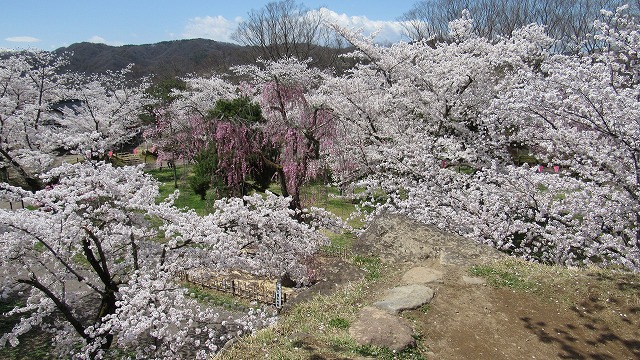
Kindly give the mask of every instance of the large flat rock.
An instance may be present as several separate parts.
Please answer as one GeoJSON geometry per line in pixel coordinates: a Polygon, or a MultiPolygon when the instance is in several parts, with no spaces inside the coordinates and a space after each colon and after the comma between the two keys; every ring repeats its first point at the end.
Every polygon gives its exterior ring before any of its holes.
{"type": "Polygon", "coordinates": [[[412,335],[413,331],[408,321],[385,311],[374,307],[366,307],[361,310],[357,320],[353,323],[349,329],[350,336],[360,345],[369,345],[387,348],[399,352],[408,347],[415,345],[415,340],[412,335]]]}
{"type": "Polygon", "coordinates": [[[387,290],[387,295],[384,299],[373,304],[373,306],[390,313],[395,314],[400,311],[414,309],[419,307],[431,301],[434,295],[434,291],[430,288],[424,285],[418,284],[413,284],[394,288],[387,290]]]}

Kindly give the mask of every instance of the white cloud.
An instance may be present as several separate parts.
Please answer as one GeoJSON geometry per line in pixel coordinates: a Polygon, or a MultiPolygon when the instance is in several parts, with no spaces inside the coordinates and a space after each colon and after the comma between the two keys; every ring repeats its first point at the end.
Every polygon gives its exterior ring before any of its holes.
{"type": "Polygon", "coordinates": [[[120,46],[124,45],[122,42],[118,41],[108,41],[104,38],[100,36],[96,35],[93,36],[87,40],[88,42],[95,43],[104,44],[112,46],[120,46]]]}
{"type": "Polygon", "coordinates": [[[205,17],[197,17],[189,20],[182,35],[185,38],[201,38],[210,39],[223,42],[233,42],[231,35],[236,29],[238,25],[242,20],[239,16],[230,21],[222,16],[211,17],[210,15],[205,17]]]}
{"type": "Polygon", "coordinates": [[[403,36],[404,30],[401,21],[376,20],[372,20],[364,16],[350,16],[346,14],[339,14],[326,8],[322,8],[314,11],[320,11],[322,14],[329,22],[334,23],[342,27],[355,30],[361,30],[366,37],[374,33],[377,33],[375,37],[376,42],[385,43],[394,43],[407,38],[403,36]]]}
{"type": "Polygon", "coordinates": [[[99,36],[95,35],[88,39],[88,42],[95,43],[100,43],[105,44],[106,42],[107,41],[103,38],[99,36]]]}
{"type": "MultiPolygon", "coordinates": [[[[326,8],[320,8],[322,9],[310,11],[320,11],[325,18],[330,22],[335,23],[343,27],[355,30],[362,30],[364,35],[367,36],[376,33],[375,41],[382,43],[394,43],[407,38],[403,36],[404,30],[401,21],[394,21],[372,20],[364,16],[350,16],[346,14],[339,14],[326,8]]],[[[203,38],[226,42],[234,42],[231,38],[231,34],[236,30],[238,25],[243,20],[240,16],[230,20],[222,16],[207,16],[203,17],[196,17],[188,20],[181,38],[203,38]]]]}
{"type": "Polygon", "coordinates": [[[20,42],[33,43],[41,41],[40,39],[34,37],[28,36],[14,36],[16,37],[11,37],[5,38],[6,41],[13,42],[20,42]]]}

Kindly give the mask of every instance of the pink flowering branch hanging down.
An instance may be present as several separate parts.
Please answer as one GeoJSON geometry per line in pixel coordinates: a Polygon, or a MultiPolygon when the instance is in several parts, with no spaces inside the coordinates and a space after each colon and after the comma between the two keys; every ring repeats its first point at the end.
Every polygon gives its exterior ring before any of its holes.
{"type": "Polygon", "coordinates": [[[249,76],[253,88],[261,104],[266,121],[262,126],[265,141],[278,150],[278,158],[264,162],[277,172],[283,196],[292,196],[291,208],[301,209],[300,195],[301,185],[319,175],[324,167],[324,156],[333,144],[335,124],[331,111],[324,104],[324,100],[320,95],[319,90],[326,75],[316,69],[309,68],[307,62],[291,59],[284,59],[277,62],[263,62],[262,67],[254,66],[245,66],[234,68],[238,74],[249,76]]]}

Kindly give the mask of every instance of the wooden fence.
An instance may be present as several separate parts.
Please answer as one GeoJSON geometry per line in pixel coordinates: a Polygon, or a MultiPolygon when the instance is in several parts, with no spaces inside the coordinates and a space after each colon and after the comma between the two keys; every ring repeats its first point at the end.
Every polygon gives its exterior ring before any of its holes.
{"type": "MultiPolygon", "coordinates": [[[[256,301],[263,304],[272,305],[276,305],[276,280],[254,279],[242,279],[227,277],[217,274],[206,273],[206,271],[201,270],[199,271],[182,271],[177,273],[176,277],[180,280],[242,298],[251,301],[256,301]]],[[[320,248],[320,253],[325,256],[345,259],[349,259],[354,255],[350,247],[339,245],[331,245],[320,248]]],[[[288,295],[286,291],[282,291],[279,299],[283,305],[287,300],[288,295]]]]}
{"type": "Polygon", "coordinates": [[[126,153],[118,153],[114,155],[123,161],[125,165],[137,165],[142,163],[142,160],[138,154],[126,153]]]}
{"type": "MultiPolygon", "coordinates": [[[[201,274],[195,274],[184,271],[177,273],[178,279],[210,289],[218,291],[242,298],[251,301],[256,301],[263,304],[270,305],[276,305],[276,281],[270,282],[267,280],[254,280],[234,279],[223,277],[219,275],[213,276],[204,276],[201,274]]],[[[280,305],[287,301],[287,292],[281,294],[281,301],[280,305]]]]}
{"type": "Polygon", "coordinates": [[[21,209],[25,208],[24,202],[22,201],[0,201],[0,208],[14,210],[21,209]]]}

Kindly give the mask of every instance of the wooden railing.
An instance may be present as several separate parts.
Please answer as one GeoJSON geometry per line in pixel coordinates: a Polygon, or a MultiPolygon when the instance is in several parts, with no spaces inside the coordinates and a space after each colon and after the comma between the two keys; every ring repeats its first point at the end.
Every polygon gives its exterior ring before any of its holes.
{"type": "MultiPolygon", "coordinates": [[[[183,281],[232,295],[251,301],[255,301],[267,305],[276,305],[275,279],[272,283],[267,280],[248,280],[227,278],[219,275],[213,277],[199,275],[183,271],[176,274],[177,278],[183,281]]],[[[287,294],[282,292],[281,305],[287,301],[287,294]]]]}

